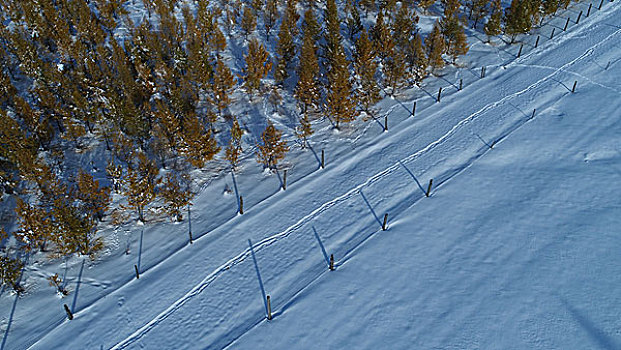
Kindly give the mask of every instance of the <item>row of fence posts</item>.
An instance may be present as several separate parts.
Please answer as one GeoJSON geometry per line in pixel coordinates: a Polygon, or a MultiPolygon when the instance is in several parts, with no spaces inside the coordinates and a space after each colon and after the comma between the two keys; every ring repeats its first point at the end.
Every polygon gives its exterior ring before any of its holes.
{"type": "MultiPolygon", "coordinates": [[[[190,205],[188,205],[189,242],[193,245],[193,240],[191,224],[191,214],[190,205]]],[[[272,320],[271,303],[271,297],[267,295],[266,306],[267,304],[267,319],[272,320]]],[[[244,207],[243,196],[239,195],[239,209],[238,214],[244,215],[244,207]]],[[[62,304],[69,320],[73,320],[74,316],[67,304],[62,304]]],[[[335,271],[335,264],[334,255],[331,253],[329,261],[329,271],[335,271]]],[[[386,231],[388,227],[388,213],[385,213],[382,225],[382,231],[386,231]]],[[[287,183],[287,170],[284,170],[283,176],[282,189],[286,191],[287,183]]],[[[325,169],[325,152],[322,148],[320,165],[321,169],[325,169]]],[[[430,197],[433,183],[433,179],[430,179],[425,196],[430,197]]],[[[136,279],[140,279],[140,270],[136,263],[134,267],[136,279]]],[[[414,101],[411,114],[413,118],[416,114],[417,101],[414,101]]],[[[481,69],[480,79],[485,78],[486,72],[486,68],[484,65],[481,69]]],[[[388,131],[388,115],[386,115],[384,121],[384,131],[388,131]]],[[[441,100],[442,87],[440,87],[438,93],[436,101],[439,103],[441,100]]],[[[574,24],[579,24],[583,11],[580,11],[574,24]]],[[[572,85],[571,93],[575,93],[577,85],[577,79],[572,85]]],[[[592,2],[587,9],[586,17],[590,16],[592,6],[592,2]]],[[[463,90],[463,79],[460,78],[459,85],[459,91],[463,90]]],[[[570,20],[569,16],[562,31],[566,31],[570,20]]],[[[518,59],[521,55],[523,47],[523,42],[520,47],[517,55],[518,59]]],[[[534,47],[537,48],[540,40],[540,36],[538,34],[534,47]]],[[[552,28],[550,39],[554,38],[555,28],[552,28]]],[[[536,113],[536,109],[534,109],[529,119],[533,119],[536,113]]],[[[603,0],[601,0],[597,10],[601,10],[603,4],[603,0]]],[[[494,141],[490,147],[491,149],[496,142],[494,141]]]]}

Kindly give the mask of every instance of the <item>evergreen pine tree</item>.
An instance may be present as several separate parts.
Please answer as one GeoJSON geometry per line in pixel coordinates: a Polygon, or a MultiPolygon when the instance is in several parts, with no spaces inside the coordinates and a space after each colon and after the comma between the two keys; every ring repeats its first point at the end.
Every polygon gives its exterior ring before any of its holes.
{"type": "Polygon", "coordinates": [[[245,38],[256,29],[257,21],[257,17],[255,13],[250,6],[244,6],[243,11],[241,23],[242,32],[245,38]]]}
{"type": "Polygon", "coordinates": [[[268,41],[270,40],[270,34],[277,21],[279,16],[278,9],[278,0],[266,0],[266,7],[263,18],[266,32],[266,36],[268,41]]]}
{"type": "Polygon", "coordinates": [[[368,37],[366,30],[363,30],[356,43],[354,55],[354,70],[359,81],[357,96],[364,110],[368,112],[370,111],[370,107],[381,99],[380,90],[375,77],[378,65],[376,61],[376,56],[374,48],[368,37]]]}
{"type": "Polygon", "coordinates": [[[543,0],[542,9],[543,15],[546,16],[550,16],[556,13],[559,7],[559,0],[543,0]]]}
{"type": "Polygon", "coordinates": [[[18,241],[23,242],[23,248],[27,251],[32,251],[36,249],[44,250],[46,242],[51,238],[52,226],[52,221],[49,214],[43,209],[25,202],[19,197],[16,200],[16,206],[15,210],[17,217],[17,221],[20,229],[14,234],[18,241]]]}
{"type": "MultiPolygon", "coordinates": [[[[501,32],[501,22],[503,13],[500,0],[491,0],[491,14],[489,19],[484,28],[484,31],[488,38],[488,43],[491,37],[499,35],[501,32]]],[[[558,1],[554,0],[552,1],[558,1]]]]}
{"type": "Polygon", "coordinates": [[[138,153],[138,164],[129,166],[127,172],[125,179],[125,193],[130,208],[137,210],[140,221],[145,221],[144,214],[144,209],[152,202],[155,197],[155,188],[159,181],[157,177],[158,173],[155,163],[151,160],[143,153],[138,153]]]}
{"type": "Polygon", "coordinates": [[[225,156],[231,165],[233,171],[236,169],[239,163],[239,157],[242,152],[242,147],[241,140],[243,133],[236,118],[234,118],[232,126],[230,131],[231,137],[229,144],[225,151],[225,156]]]}
{"type": "Polygon", "coordinates": [[[371,32],[371,37],[373,41],[377,55],[383,60],[391,54],[394,48],[394,43],[393,36],[390,31],[390,29],[384,20],[384,12],[380,10],[377,15],[376,22],[371,32]]]}
{"type": "Polygon", "coordinates": [[[13,287],[14,290],[19,291],[22,289],[17,285],[23,267],[23,263],[17,259],[6,256],[0,256],[0,286],[6,285],[7,286],[13,287]]]}
{"type": "Polygon", "coordinates": [[[405,81],[407,70],[405,59],[405,55],[400,50],[395,48],[390,55],[386,58],[385,63],[382,70],[384,75],[385,84],[391,88],[390,95],[393,96],[403,84],[405,81]]]}
{"type": "Polygon", "coordinates": [[[257,161],[262,164],[267,168],[275,169],[279,161],[284,158],[288,149],[286,145],[286,141],[282,140],[282,132],[276,129],[272,123],[268,121],[268,125],[261,135],[262,143],[257,145],[257,161]]]}
{"type": "Polygon", "coordinates": [[[405,52],[407,65],[409,70],[409,75],[414,79],[416,83],[420,82],[426,76],[427,62],[427,58],[423,46],[421,37],[417,32],[409,42],[405,52]]]}
{"type": "Polygon", "coordinates": [[[298,81],[295,90],[295,95],[299,103],[302,107],[302,113],[306,114],[308,108],[318,104],[320,98],[319,73],[319,65],[317,55],[317,48],[315,44],[315,40],[312,36],[313,32],[305,27],[303,41],[300,50],[300,63],[298,67],[298,81]]]}
{"type": "Polygon", "coordinates": [[[331,115],[336,124],[337,130],[341,123],[347,123],[353,121],[358,114],[356,107],[356,103],[353,97],[353,93],[352,84],[350,80],[349,63],[346,58],[341,45],[339,44],[333,57],[333,61],[330,65],[330,69],[328,72],[328,88],[326,100],[329,115],[331,115]]]}
{"type": "Polygon", "coordinates": [[[260,89],[262,79],[266,76],[271,69],[272,65],[270,61],[269,54],[265,49],[263,45],[259,43],[256,39],[251,39],[248,45],[248,52],[245,56],[246,65],[243,70],[244,78],[244,85],[249,92],[252,93],[260,89]]]}
{"type": "Polygon", "coordinates": [[[459,12],[460,4],[459,0],[446,0],[444,12],[444,16],[440,22],[440,26],[442,30],[442,33],[445,39],[445,47],[446,53],[453,57],[453,63],[459,55],[464,55],[468,52],[468,48],[465,33],[459,19],[459,12]]]}
{"type": "Polygon", "coordinates": [[[227,108],[230,102],[230,95],[235,85],[236,80],[228,66],[222,62],[222,59],[217,59],[216,68],[214,72],[214,77],[211,86],[212,99],[216,106],[221,116],[225,108],[227,108]]]}
{"type": "Polygon", "coordinates": [[[297,34],[297,22],[299,18],[295,8],[296,0],[287,0],[286,7],[282,22],[279,30],[277,46],[277,53],[278,59],[275,70],[274,77],[277,84],[282,84],[289,75],[288,69],[295,55],[295,45],[294,41],[297,34]]]}
{"type": "Polygon", "coordinates": [[[220,150],[214,137],[211,130],[206,131],[196,116],[191,115],[184,118],[183,127],[183,145],[181,148],[181,154],[185,156],[189,163],[196,168],[201,168],[217,154],[220,150]]]}
{"type": "Polygon", "coordinates": [[[77,191],[76,196],[82,203],[82,208],[85,214],[99,220],[103,218],[105,212],[108,208],[111,202],[110,191],[109,187],[101,187],[98,180],[95,180],[92,175],[80,169],[77,179],[77,191]]]}
{"type": "Polygon", "coordinates": [[[191,190],[190,187],[189,175],[185,174],[168,173],[166,176],[161,189],[158,195],[164,200],[164,209],[173,221],[182,221],[183,217],[180,211],[191,203],[190,202],[194,195],[191,190]]]}
{"type": "Polygon", "coordinates": [[[439,21],[436,21],[433,28],[431,33],[425,38],[425,47],[427,52],[427,56],[429,65],[432,69],[432,73],[436,69],[444,67],[444,61],[442,55],[445,49],[445,43],[440,31],[439,21]]]}
{"type": "Polygon", "coordinates": [[[304,113],[300,119],[300,125],[297,129],[296,131],[296,135],[302,142],[302,148],[305,148],[307,144],[307,138],[311,136],[313,133],[312,126],[308,114],[304,113]]]}
{"type": "Polygon", "coordinates": [[[532,27],[532,19],[529,13],[529,9],[526,0],[512,0],[510,7],[505,10],[505,33],[511,36],[511,43],[513,43],[518,34],[528,33],[532,27]]]}

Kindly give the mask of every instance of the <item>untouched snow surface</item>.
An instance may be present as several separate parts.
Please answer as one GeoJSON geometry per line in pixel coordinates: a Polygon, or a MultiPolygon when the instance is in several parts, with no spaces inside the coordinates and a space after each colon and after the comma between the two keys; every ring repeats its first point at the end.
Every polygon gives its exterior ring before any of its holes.
{"type": "MultiPolygon", "coordinates": [[[[72,269],[80,284],[76,291],[52,310],[35,302],[3,296],[3,348],[64,349],[216,349],[383,348],[504,349],[541,348],[552,349],[621,348],[621,136],[621,8],[618,2],[610,3],[552,41],[546,41],[533,50],[530,36],[521,57],[499,50],[497,56],[475,54],[488,46],[479,42],[471,47],[476,66],[487,65],[487,77],[478,80],[479,70],[461,69],[450,81],[463,76],[466,83],[462,91],[447,86],[440,104],[428,93],[419,94],[416,118],[408,115],[413,101],[402,104],[387,99],[380,104],[391,123],[386,133],[372,121],[355,140],[342,132],[325,170],[318,169],[314,158],[297,164],[286,191],[266,192],[266,180],[257,185],[240,177],[234,185],[251,200],[244,215],[208,211],[211,202],[196,200],[194,231],[207,232],[191,245],[183,242],[184,226],[147,226],[144,231],[174,232],[174,239],[147,243],[152,232],[145,232],[145,245],[174,247],[172,256],[154,248],[143,250],[145,271],[139,280],[130,280],[137,248],[126,258],[117,255],[118,270],[72,269]],[[265,320],[264,292],[272,297],[273,321],[265,320]],[[74,321],[64,321],[61,307],[64,301],[76,312],[74,321]],[[337,271],[327,271],[327,258],[334,253],[337,271]],[[429,199],[424,194],[430,178],[435,184],[429,199]],[[380,230],[384,214],[389,213],[388,230],[380,230]],[[28,329],[28,318],[38,327],[28,329]],[[576,93],[569,92],[577,79],[576,93]]],[[[541,30],[545,37],[555,21],[541,30]]],[[[424,86],[429,92],[438,87],[432,84],[424,86]]]]}

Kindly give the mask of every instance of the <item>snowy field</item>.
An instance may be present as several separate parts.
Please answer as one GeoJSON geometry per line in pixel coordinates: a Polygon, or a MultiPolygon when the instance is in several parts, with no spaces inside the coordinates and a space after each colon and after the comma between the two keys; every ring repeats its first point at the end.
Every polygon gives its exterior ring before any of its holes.
{"type": "Polygon", "coordinates": [[[187,223],[148,222],[144,227],[132,226],[109,233],[108,252],[96,263],[75,259],[58,264],[44,260],[31,262],[24,276],[28,295],[20,298],[0,290],[0,349],[221,349],[309,349],[313,348],[392,349],[621,349],[621,141],[621,7],[616,0],[562,31],[567,16],[574,18],[589,5],[581,2],[524,39],[523,55],[516,59],[518,45],[488,45],[473,37],[465,68],[447,68],[443,77],[427,79],[423,85],[381,102],[379,121],[361,122],[337,135],[326,121],[315,125],[320,129],[310,150],[295,150],[288,158],[288,189],[279,190],[283,174],[265,175],[249,157],[238,175],[214,178],[201,192],[192,210],[193,245],[188,244],[187,223]],[[64,277],[71,294],[62,300],[47,287],[45,277],[57,272],[64,277]],[[271,295],[273,320],[266,321],[265,295],[271,295]],[[238,195],[243,195],[245,214],[236,215],[238,195]],[[61,305],[67,303],[76,317],[68,322],[61,305]],[[319,169],[320,149],[326,150],[326,169],[319,169]],[[328,271],[329,254],[335,254],[336,271],[328,271]],[[430,178],[434,180],[430,198],[424,197],[430,178]],[[141,268],[140,280],[134,279],[134,263],[141,268]],[[388,213],[387,231],[381,229],[384,213],[388,213]],[[384,115],[389,117],[389,131],[383,131],[384,115]],[[438,88],[443,87],[441,103],[435,101],[438,88]],[[533,48],[537,33],[541,34],[540,46],[533,48]],[[480,79],[481,66],[487,68],[486,78],[480,79]],[[464,87],[458,92],[458,79],[463,79],[464,87]],[[557,37],[547,40],[553,27],[557,37]],[[416,116],[409,114],[416,100],[416,116]]]}

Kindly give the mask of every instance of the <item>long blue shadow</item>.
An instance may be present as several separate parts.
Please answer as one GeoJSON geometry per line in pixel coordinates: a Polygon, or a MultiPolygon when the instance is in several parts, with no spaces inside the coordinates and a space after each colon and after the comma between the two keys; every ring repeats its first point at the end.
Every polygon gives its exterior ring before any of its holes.
{"type": "Polygon", "coordinates": [[[81,284],[81,280],[83,272],[85,261],[83,259],[79,274],[77,283],[76,284],[76,289],[74,294],[74,298],[73,300],[71,309],[72,313],[75,313],[76,309],[76,305],[78,296],[79,290],[81,284]]]}
{"type": "Polygon", "coordinates": [[[621,349],[621,344],[616,343],[615,340],[603,331],[595,326],[591,320],[590,320],[578,310],[571,305],[563,298],[561,298],[561,301],[578,323],[582,327],[595,343],[597,343],[601,348],[606,349],[621,349]]]}
{"type": "Polygon", "coordinates": [[[312,226],[312,229],[316,238],[318,242],[322,252],[325,260],[328,265],[329,265],[329,258],[326,251],[324,246],[314,226],[312,226]]]}
{"type": "Polygon", "coordinates": [[[248,241],[252,257],[257,275],[262,295],[265,308],[265,312],[267,316],[268,313],[267,302],[266,294],[265,291],[260,272],[256,258],[252,243],[250,239],[248,239],[248,241]]]}
{"type": "MultiPolygon", "coordinates": [[[[17,299],[18,301],[20,295],[18,291],[16,294],[14,302],[11,311],[7,325],[6,331],[1,344],[0,345],[0,350],[4,350],[12,322],[14,316],[15,308],[16,310],[17,299]]],[[[28,253],[27,252],[25,260],[24,258],[24,263],[19,276],[17,280],[17,285],[19,286],[21,282],[25,269],[29,261],[29,259],[30,253],[28,253]]]]}
{"type": "Polygon", "coordinates": [[[139,271],[141,271],[141,256],[143,243],[143,239],[144,229],[142,229],[141,232],[139,244],[139,252],[137,266],[139,271]]]}
{"type": "Polygon", "coordinates": [[[363,193],[361,189],[359,192],[368,207],[376,220],[381,227],[382,225],[382,223],[372,207],[363,193]]]}
{"type": "Polygon", "coordinates": [[[234,172],[235,171],[231,171],[232,178],[234,186],[238,208],[238,212],[240,208],[240,206],[239,193],[237,184],[236,179],[234,172]]]}
{"type": "Polygon", "coordinates": [[[282,190],[283,184],[283,180],[281,176],[280,177],[280,173],[277,168],[276,171],[275,169],[276,173],[276,174],[280,183],[279,191],[281,188],[282,190]]]}
{"type": "Polygon", "coordinates": [[[311,145],[309,141],[307,141],[308,148],[310,149],[318,163],[318,166],[320,169],[321,165],[321,161],[318,156],[317,154],[311,145]]]}
{"type": "Polygon", "coordinates": [[[14,313],[16,308],[17,300],[19,299],[19,295],[18,293],[15,295],[15,299],[12,307],[7,326],[0,348],[0,350],[4,350],[10,329],[14,315],[14,313]]]}
{"type": "Polygon", "coordinates": [[[418,180],[415,176],[405,164],[403,164],[399,159],[399,163],[414,180],[418,187],[424,195],[426,193],[424,189],[418,180]]]}

